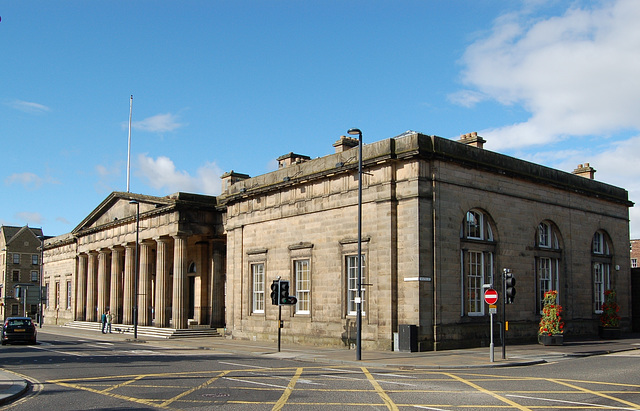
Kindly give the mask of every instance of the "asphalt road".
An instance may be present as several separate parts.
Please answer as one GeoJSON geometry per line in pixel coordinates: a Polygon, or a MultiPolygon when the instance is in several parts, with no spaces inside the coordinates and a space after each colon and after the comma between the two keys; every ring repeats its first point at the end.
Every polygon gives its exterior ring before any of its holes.
{"type": "Polygon", "coordinates": [[[479,369],[425,370],[310,363],[287,359],[285,355],[240,355],[236,353],[122,341],[102,341],[42,333],[37,346],[19,345],[4,346],[0,351],[0,361],[4,368],[25,376],[33,383],[30,392],[19,400],[2,408],[14,410],[86,410],[163,409],[200,410],[216,408],[234,410],[293,410],[392,409],[467,410],[640,409],[640,350],[614,354],[564,360],[535,366],[479,369]]]}

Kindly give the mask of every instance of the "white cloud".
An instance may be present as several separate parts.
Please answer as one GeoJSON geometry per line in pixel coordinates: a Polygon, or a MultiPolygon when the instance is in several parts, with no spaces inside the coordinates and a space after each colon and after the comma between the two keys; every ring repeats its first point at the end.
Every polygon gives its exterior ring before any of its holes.
{"type": "Polygon", "coordinates": [[[71,225],[71,222],[69,221],[64,217],[56,217],[55,221],[59,222],[65,225],[71,225]]]}
{"type": "Polygon", "coordinates": [[[218,195],[221,191],[221,184],[220,177],[223,173],[221,169],[213,163],[207,163],[198,169],[195,176],[191,176],[188,172],[177,170],[174,163],[169,157],[160,156],[156,160],[141,153],[138,157],[139,171],[152,187],[156,189],[167,189],[170,193],[179,191],[186,192],[200,193],[210,195],[218,195]]]}
{"type": "Polygon", "coordinates": [[[453,93],[448,96],[448,100],[453,103],[461,106],[468,107],[473,107],[478,103],[482,101],[487,99],[487,96],[483,94],[476,91],[470,90],[462,90],[457,92],[453,93]]]}
{"type": "Polygon", "coordinates": [[[38,103],[19,100],[15,100],[7,104],[7,105],[17,110],[22,111],[28,113],[32,113],[37,114],[50,111],[50,108],[44,105],[38,103]]]}
{"type": "Polygon", "coordinates": [[[132,122],[132,127],[137,130],[152,132],[169,132],[184,126],[184,124],[178,122],[178,116],[170,113],[160,114],[144,119],[144,120],[132,122]]]}
{"type": "Polygon", "coordinates": [[[15,173],[11,175],[5,179],[5,184],[8,185],[16,184],[20,184],[26,188],[37,188],[41,186],[43,181],[40,177],[33,173],[27,172],[22,173],[15,173]]]}
{"type": "Polygon", "coordinates": [[[625,129],[640,130],[640,79],[640,24],[640,2],[636,0],[603,1],[598,8],[571,8],[560,16],[540,20],[524,14],[510,14],[497,19],[489,36],[474,43],[467,50],[463,59],[464,67],[463,80],[473,91],[467,90],[452,94],[449,99],[471,105],[485,96],[506,105],[520,104],[532,114],[527,121],[483,131],[482,135],[490,138],[492,149],[523,147],[550,143],[571,136],[581,136],[610,133],[625,129]],[[460,99],[460,96],[472,96],[476,99],[460,99]]]}
{"type": "Polygon", "coordinates": [[[26,212],[20,212],[15,215],[17,219],[22,221],[26,224],[28,224],[32,226],[41,226],[44,219],[43,218],[41,214],[36,212],[28,212],[24,211],[26,212]]]}
{"type": "Polygon", "coordinates": [[[47,175],[44,178],[30,172],[25,172],[23,173],[14,173],[9,176],[4,180],[6,185],[18,184],[22,185],[26,189],[32,190],[39,189],[44,184],[59,184],[59,182],[52,177],[47,175]]]}
{"type": "MultiPolygon", "coordinates": [[[[621,141],[610,143],[605,148],[601,147],[586,148],[582,150],[562,151],[565,157],[561,160],[553,163],[554,167],[570,172],[580,164],[587,162],[596,170],[595,179],[599,181],[626,189],[629,194],[629,200],[637,203],[630,210],[630,232],[631,238],[640,238],[640,205],[638,201],[640,197],[640,170],[637,166],[637,148],[640,144],[640,135],[621,141]]],[[[563,156],[556,156],[557,153],[549,153],[549,157],[540,153],[544,157],[560,160],[563,156]]]]}

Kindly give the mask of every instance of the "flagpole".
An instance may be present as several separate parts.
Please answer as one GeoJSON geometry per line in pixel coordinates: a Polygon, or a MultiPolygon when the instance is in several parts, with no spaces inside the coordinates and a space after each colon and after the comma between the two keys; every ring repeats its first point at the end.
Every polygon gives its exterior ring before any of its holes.
{"type": "Polygon", "coordinates": [[[131,131],[132,111],[132,107],[133,95],[131,95],[130,98],[130,111],[129,116],[128,137],[128,148],[127,169],[127,192],[130,192],[130,165],[131,143],[131,131]]]}

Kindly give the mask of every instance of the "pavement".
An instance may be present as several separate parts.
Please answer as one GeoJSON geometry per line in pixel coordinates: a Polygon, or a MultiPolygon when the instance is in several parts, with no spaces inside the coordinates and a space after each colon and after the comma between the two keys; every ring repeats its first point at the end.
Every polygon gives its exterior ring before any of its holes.
{"type": "MultiPolygon", "coordinates": [[[[141,344],[147,349],[195,349],[210,350],[231,355],[282,358],[307,362],[327,363],[367,367],[387,367],[399,369],[447,369],[525,366],[640,349],[640,334],[623,335],[621,339],[611,340],[589,339],[576,340],[566,337],[563,346],[546,346],[534,344],[506,345],[503,358],[502,346],[495,344],[492,362],[490,347],[485,347],[453,350],[420,352],[405,352],[361,350],[361,360],[356,359],[356,350],[347,348],[305,346],[297,344],[282,344],[279,352],[276,342],[232,340],[221,337],[206,337],[175,339],[141,338],[135,339],[129,334],[102,334],[98,331],[84,330],[58,326],[45,326],[38,330],[41,339],[47,339],[58,335],[75,336],[80,339],[91,339],[107,342],[127,341],[141,344]]],[[[30,384],[25,377],[10,371],[0,368],[0,405],[14,400],[27,392],[30,384]]]]}

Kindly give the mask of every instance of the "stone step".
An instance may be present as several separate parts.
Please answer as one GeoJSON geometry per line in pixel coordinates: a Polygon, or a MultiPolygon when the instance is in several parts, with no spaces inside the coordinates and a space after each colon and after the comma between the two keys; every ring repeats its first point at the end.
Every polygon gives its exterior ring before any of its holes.
{"type": "MultiPolygon", "coordinates": [[[[168,339],[188,338],[207,337],[223,337],[215,328],[194,328],[184,329],[162,328],[147,326],[138,326],[137,329],[138,336],[161,338],[168,339]]],[[[100,332],[103,324],[97,322],[75,321],[64,324],[65,327],[100,332]]],[[[133,325],[117,324],[112,324],[112,333],[121,333],[134,336],[135,332],[133,325]]]]}

